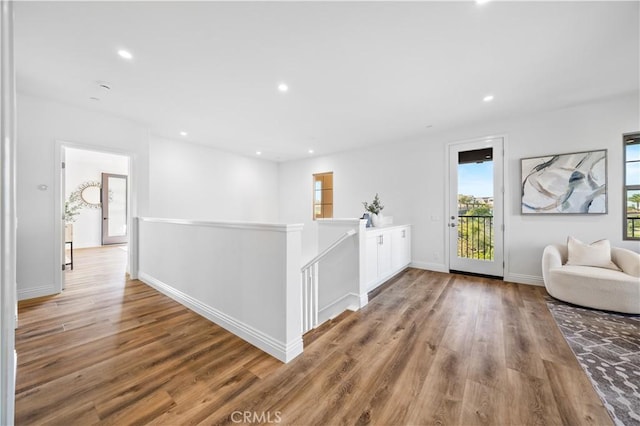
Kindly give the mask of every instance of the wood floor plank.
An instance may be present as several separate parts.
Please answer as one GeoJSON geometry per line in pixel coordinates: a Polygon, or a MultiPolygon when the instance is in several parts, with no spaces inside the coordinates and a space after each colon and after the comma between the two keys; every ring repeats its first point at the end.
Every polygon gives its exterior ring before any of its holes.
{"type": "Polygon", "coordinates": [[[546,374],[538,349],[537,343],[535,338],[532,334],[524,312],[524,302],[519,296],[517,285],[506,283],[502,292],[504,325],[505,349],[506,359],[508,368],[522,372],[526,375],[540,378],[544,378],[546,374]]]}
{"type": "Polygon", "coordinates": [[[516,421],[512,421],[508,404],[508,396],[503,389],[497,389],[489,387],[472,380],[468,380],[465,386],[465,390],[463,396],[462,411],[459,423],[463,425],[484,425],[489,426],[497,424],[506,425],[519,423],[516,421]]]}
{"type": "Polygon", "coordinates": [[[74,270],[66,273],[66,289],[61,295],[20,302],[16,339],[18,356],[16,419],[18,425],[47,424],[81,425],[96,424],[122,425],[135,424],[179,425],[188,424],[236,424],[239,415],[255,415],[258,420],[279,419],[282,423],[312,425],[349,424],[400,425],[444,424],[459,425],[533,424],[610,425],[611,420],[555,324],[545,304],[545,289],[476,277],[408,269],[370,294],[370,303],[360,311],[345,314],[305,337],[305,353],[286,365],[138,281],[125,278],[126,252],[119,246],[74,251],[74,270]]]}
{"type": "Polygon", "coordinates": [[[138,425],[145,424],[152,420],[159,415],[171,408],[175,403],[169,394],[164,389],[160,391],[150,394],[130,405],[124,410],[120,411],[115,415],[109,417],[98,423],[102,425],[138,425]]]}
{"type": "Polygon", "coordinates": [[[459,424],[466,380],[468,365],[463,359],[463,355],[440,346],[437,351],[434,361],[420,393],[415,401],[416,405],[410,414],[408,424],[459,424]]]}
{"type": "Polygon", "coordinates": [[[502,391],[507,388],[507,370],[506,351],[504,335],[504,324],[500,314],[501,306],[495,302],[499,288],[489,283],[483,287],[483,294],[479,301],[479,310],[469,360],[468,380],[493,390],[493,392],[502,391]]]}
{"type": "Polygon", "coordinates": [[[562,418],[557,407],[557,403],[565,403],[555,399],[549,382],[541,378],[532,376],[517,370],[507,369],[509,395],[508,404],[511,408],[511,420],[515,423],[525,425],[559,425],[563,424],[562,418]]]}
{"type": "Polygon", "coordinates": [[[608,424],[612,421],[604,409],[602,402],[594,405],[592,401],[599,401],[596,396],[594,390],[585,374],[581,371],[564,365],[549,361],[544,361],[545,367],[547,371],[547,376],[555,399],[564,402],[558,405],[558,410],[562,418],[563,424],[574,425],[601,425],[608,424]]]}
{"type": "Polygon", "coordinates": [[[442,338],[441,345],[453,351],[460,353],[468,354],[472,347],[472,342],[478,314],[478,304],[481,293],[481,287],[477,286],[476,282],[463,275],[457,275],[451,286],[451,290],[455,295],[455,301],[451,302],[458,307],[458,314],[454,321],[449,321],[447,328],[442,338]]]}

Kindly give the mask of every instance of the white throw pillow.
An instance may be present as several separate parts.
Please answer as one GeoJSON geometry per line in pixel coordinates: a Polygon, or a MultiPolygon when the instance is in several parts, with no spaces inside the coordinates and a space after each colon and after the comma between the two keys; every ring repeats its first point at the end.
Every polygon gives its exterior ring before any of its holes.
{"type": "Polygon", "coordinates": [[[604,239],[588,244],[584,243],[570,235],[567,240],[568,258],[567,265],[591,266],[616,270],[621,270],[611,259],[611,250],[609,240],[604,239]]]}

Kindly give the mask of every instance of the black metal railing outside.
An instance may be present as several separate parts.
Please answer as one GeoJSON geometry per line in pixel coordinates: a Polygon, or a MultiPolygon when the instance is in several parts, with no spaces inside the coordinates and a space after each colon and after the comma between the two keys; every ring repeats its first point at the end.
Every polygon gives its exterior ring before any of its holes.
{"type": "Polygon", "coordinates": [[[640,216],[636,216],[634,217],[627,217],[627,238],[640,238],[640,216]]]}
{"type": "Polygon", "coordinates": [[[488,260],[493,260],[494,235],[493,226],[493,216],[476,216],[458,215],[458,256],[464,258],[488,260]]]}

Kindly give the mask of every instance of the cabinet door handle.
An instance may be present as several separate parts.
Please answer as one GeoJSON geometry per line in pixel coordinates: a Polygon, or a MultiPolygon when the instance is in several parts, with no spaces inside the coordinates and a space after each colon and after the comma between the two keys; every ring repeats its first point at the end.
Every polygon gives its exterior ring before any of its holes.
{"type": "Polygon", "coordinates": [[[406,230],[402,230],[402,238],[406,238],[406,230]]]}

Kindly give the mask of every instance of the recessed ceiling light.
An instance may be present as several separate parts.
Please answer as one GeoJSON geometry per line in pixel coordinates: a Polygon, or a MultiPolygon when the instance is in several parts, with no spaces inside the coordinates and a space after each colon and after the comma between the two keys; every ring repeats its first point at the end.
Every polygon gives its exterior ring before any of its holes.
{"type": "Polygon", "coordinates": [[[309,149],[308,152],[309,154],[313,154],[314,152],[314,150],[313,149],[309,149]]]}
{"type": "Polygon", "coordinates": [[[484,103],[485,102],[491,102],[494,98],[494,96],[492,95],[488,95],[483,98],[484,103]]]}
{"type": "Polygon", "coordinates": [[[186,136],[189,134],[185,131],[181,131],[180,134],[182,136],[186,136]]]}
{"type": "Polygon", "coordinates": [[[260,156],[262,153],[261,151],[256,151],[256,155],[260,156]]]}
{"type": "Polygon", "coordinates": [[[119,56],[125,59],[130,60],[134,57],[133,56],[129,51],[122,49],[121,49],[117,52],[119,56]]]}
{"type": "Polygon", "coordinates": [[[288,90],[288,86],[284,83],[280,83],[278,86],[278,90],[281,92],[287,92],[288,90]]]}
{"type": "Polygon", "coordinates": [[[476,4],[481,5],[489,2],[491,0],[475,0],[476,4]]]}

